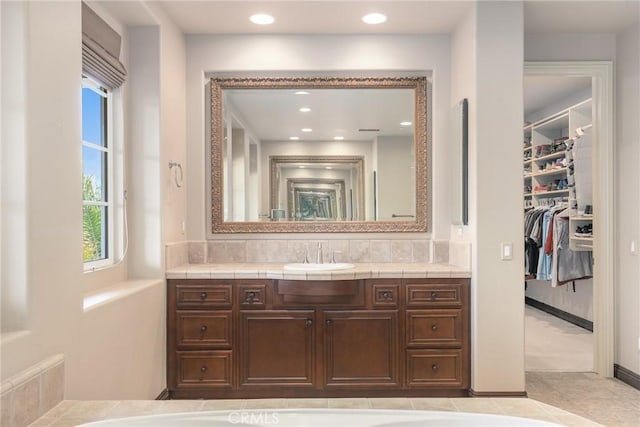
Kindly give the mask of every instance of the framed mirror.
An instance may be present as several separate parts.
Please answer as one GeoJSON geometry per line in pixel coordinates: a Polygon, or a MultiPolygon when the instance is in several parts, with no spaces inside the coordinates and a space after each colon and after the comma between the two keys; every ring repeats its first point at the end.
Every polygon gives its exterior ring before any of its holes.
{"type": "Polygon", "coordinates": [[[315,78],[288,78],[211,78],[211,91],[211,233],[302,232],[419,232],[428,230],[428,195],[427,77],[315,78]]]}

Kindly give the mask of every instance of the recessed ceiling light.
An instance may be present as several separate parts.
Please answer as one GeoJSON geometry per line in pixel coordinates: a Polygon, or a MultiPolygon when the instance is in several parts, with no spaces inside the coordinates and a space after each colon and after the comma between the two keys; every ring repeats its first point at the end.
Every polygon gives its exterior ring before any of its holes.
{"type": "Polygon", "coordinates": [[[344,140],[344,136],[336,136],[332,139],[337,140],[344,140]]]}
{"type": "Polygon", "coordinates": [[[302,128],[301,131],[304,132],[312,132],[312,129],[310,128],[302,128]]]}
{"type": "Polygon", "coordinates": [[[311,108],[307,107],[302,107],[298,110],[301,112],[310,112],[311,110],[311,108]]]}
{"type": "Polygon", "coordinates": [[[273,16],[266,14],[254,14],[249,18],[252,23],[259,25],[267,25],[272,24],[275,20],[273,16]]]}
{"type": "Polygon", "coordinates": [[[371,24],[372,25],[384,23],[387,19],[386,15],[379,13],[371,13],[362,17],[362,21],[367,24],[371,24]]]}
{"type": "Polygon", "coordinates": [[[298,95],[307,95],[310,93],[307,91],[296,91],[295,94],[298,95]]]}
{"type": "Polygon", "coordinates": [[[293,136],[289,137],[289,140],[299,140],[300,138],[296,136],[293,136]]]}
{"type": "Polygon", "coordinates": [[[402,126],[411,126],[412,124],[412,122],[408,121],[404,121],[399,124],[402,126]]]}

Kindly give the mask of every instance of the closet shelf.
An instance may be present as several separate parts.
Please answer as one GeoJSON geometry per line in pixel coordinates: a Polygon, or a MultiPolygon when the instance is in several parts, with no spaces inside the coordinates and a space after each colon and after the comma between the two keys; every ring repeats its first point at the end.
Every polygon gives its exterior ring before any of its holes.
{"type": "Polygon", "coordinates": [[[570,218],[571,220],[582,221],[592,221],[593,219],[593,215],[571,215],[570,218]]]}
{"type": "Polygon", "coordinates": [[[532,176],[536,176],[536,177],[540,176],[553,175],[565,174],[568,168],[564,167],[562,168],[556,168],[532,174],[532,176]]]}
{"type": "Polygon", "coordinates": [[[539,162],[558,158],[566,156],[565,155],[565,151],[567,150],[561,150],[563,151],[558,151],[544,156],[538,157],[533,158],[534,161],[539,162]]]}
{"type": "Polygon", "coordinates": [[[530,146],[524,147],[523,151],[525,152],[533,150],[532,149],[532,145],[528,145],[530,146]]]}
{"type": "Polygon", "coordinates": [[[545,191],[535,192],[531,193],[536,196],[549,196],[561,194],[568,194],[569,190],[570,189],[563,189],[561,190],[545,191]]]}
{"type": "Polygon", "coordinates": [[[593,237],[585,237],[575,236],[576,235],[572,236],[572,239],[577,241],[584,242],[593,242],[593,237]]]}
{"type": "Polygon", "coordinates": [[[532,159],[527,159],[529,160],[525,160],[523,161],[524,165],[528,165],[532,164],[532,159]]]}

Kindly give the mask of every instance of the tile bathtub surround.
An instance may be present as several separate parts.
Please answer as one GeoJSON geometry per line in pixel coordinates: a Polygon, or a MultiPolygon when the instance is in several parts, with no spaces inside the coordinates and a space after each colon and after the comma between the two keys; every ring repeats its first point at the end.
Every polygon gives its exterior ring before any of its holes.
{"type": "Polygon", "coordinates": [[[58,355],[49,358],[42,362],[2,382],[1,407],[1,415],[0,426],[22,426],[27,425],[37,419],[63,401],[64,395],[64,359],[62,355],[58,355]]]}
{"type": "Polygon", "coordinates": [[[218,240],[179,242],[168,244],[166,248],[166,264],[168,269],[184,264],[221,263],[263,263],[276,263],[302,262],[306,254],[311,262],[317,261],[317,244],[322,243],[323,262],[329,262],[333,253],[337,262],[364,263],[368,262],[381,263],[427,263],[432,262],[447,263],[449,247],[447,241],[432,242],[428,240],[370,239],[332,239],[318,240],[296,239],[252,239],[248,240],[218,240]],[[437,255],[437,260],[432,258],[432,254],[437,255]]]}

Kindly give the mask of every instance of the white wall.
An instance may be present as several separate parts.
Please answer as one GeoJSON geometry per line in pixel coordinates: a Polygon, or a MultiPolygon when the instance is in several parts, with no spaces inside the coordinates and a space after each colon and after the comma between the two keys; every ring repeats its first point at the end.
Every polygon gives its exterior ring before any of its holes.
{"type": "Polygon", "coordinates": [[[291,72],[323,71],[330,70],[338,72],[365,70],[375,70],[379,72],[424,71],[433,70],[434,87],[433,138],[433,236],[447,239],[449,233],[450,213],[449,190],[447,186],[449,150],[447,143],[448,135],[447,121],[450,95],[450,37],[446,35],[345,35],[333,36],[241,35],[225,36],[191,35],[187,37],[187,98],[188,182],[188,208],[187,235],[189,240],[201,240],[206,238],[208,229],[206,220],[207,180],[205,174],[206,148],[209,143],[205,137],[205,129],[209,119],[205,115],[205,72],[257,71],[272,72],[284,71],[291,72]]]}
{"type": "Polygon", "coordinates": [[[379,136],[377,146],[378,218],[382,220],[393,220],[392,215],[415,215],[415,163],[413,159],[413,140],[408,137],[379,136]],[[411,167],[398,167],[398,165],[411,165],[411,167]]]}
{"type": "Polygon", "coordinates": [[[523,222],[521,193],[522,189],[521,145],[513,142],[521,140],[523,109],[523,4],[519,2],[480,2],[476,4],[475,51],[475,99],[470,97],[470,108],[473,119],[469,130],[476,135],[470,140],[470,191],[474,194],[470,201],[470,226],[472,237],[472,347],[474,355],[472,359],[472,389],[479,392],[524,391],[524,315],[522,278],[524,273],[522,235],[523,222]],[[513,260],[500,260],[500,246],[502,242],[513,243],[513,260]]]}
{"type": "Polygon", "coordinates": [[[640,23],[617,35],[616,43],[616,107],[617,115],[616,138],[616,191],[615,196],[616,244],[616,324],[616,346],[615,353],[616,363],[640,375],[640,349],[638,348],[640,336],[640,290],[638,286],[640,282],[640,264],[637,251],[631,254],[631,242],[635,241],[637,247],[640,236],[640,192],[639,188],[640,174],[638,166],[640,162],[640,79],[640,23]]]}
{"type": "MultiPolygon", "coordinates": [[[[24,274],[14,274],[7,285],[3,274],[3,288],[26,292],[27,307],[20,331],[0,336],[1,374],[4,380],[56,354],[63,354],[65,359],[65,399],[153,399],[165,387],[165,282],[163,278],[163,244],[168,239],[177,240],[181,234],[181,219],[185,217],[186,191],[175,188],[167,164],[169,159],[185,163],[185,46],[182,34],[157,5],[149,4],[146,10],[154,26],[129,30],[115,24],[112,17],[104,17],[115,28],[124,32],[125,64],[129,72],[129,81],[122,89],[125,102],[125,146],[127,150],[130,231],[129,266],[125,262],[115,274],[96,275],[97,288],[121,295],[84,312],[83,305],[86,293],[97,291],[83,271],[82,250],[81,133],[81,14],[80,1],[18,3],[25,13],[18,15],[24,28],[24,40],[15,40],[16,44],[24,43],[24,89],[18,85],[10,98],[2,97],[2,117],[17,117],[25,127],[3,128],[3,155],[6,131],[12,131],[12,143],[22,143],[24,151],[9,151],[10,156],[3,156],[3,181],[9,171],[16,177],[16,188],[24,183],[23,200],[3,197],[3,230],[16,227],[25,231],[15,234],[16,251],[2,251],[2,266],[24,264],[24,274]],[[127,35],[131,35],[132,62],[127,61],[127,35]],[[22,168],[5,171],[4,162],[14,162],[22,168]],[[7,202],[11,202],[12,217],[4,214],[7,202]],[[140,282],[132,279],[150,276],[156,280],[140,282]]],[[[9,54],[2,46],[3,63],[9,54]]],[[[103,3],[104,9],[119,6],[103,3]]]]}

